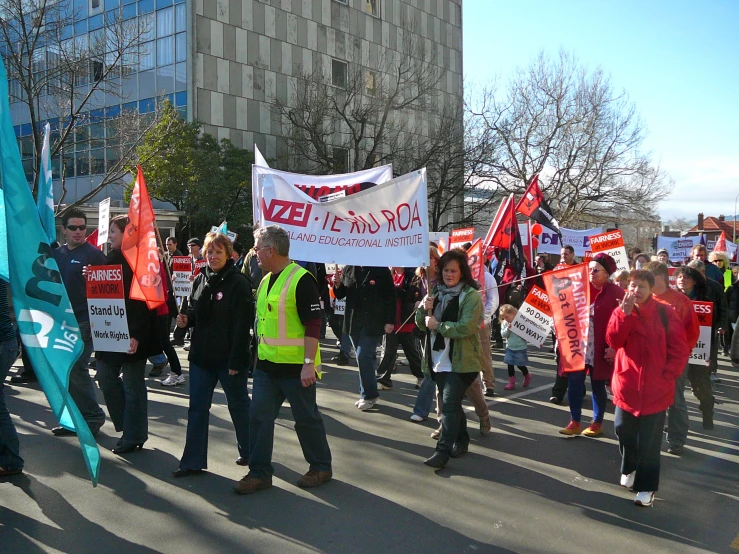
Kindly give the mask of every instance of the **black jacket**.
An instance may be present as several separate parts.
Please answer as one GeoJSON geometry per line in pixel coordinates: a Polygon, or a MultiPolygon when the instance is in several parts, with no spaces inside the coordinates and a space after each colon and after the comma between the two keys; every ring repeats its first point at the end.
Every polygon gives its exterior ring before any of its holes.
{"type": "Polygon", "coordinates": [[[108,363],[114,364],[137,361],[153,356],[162,352],[159,338],[157,313],[156,309],[150,311],[144,301],[130,299],[130,290],[133,277],[133,271],[120,250],[111,250],[106,259],[106,265],[122,265],[126,314],[130,337],[137,339],[139,344],[135,354],[129,354],[114,352],[96,352],[96,358],[108,363]]]}
{"type": "Polygon", "coordinates": [[[346,298],[346,305],[344,321],[344,333],[350,335],[357,340],[363,328],[368,336],[383,336],[385,324],[395,325],[396,306],[395,301],[395,289],[390,269],[386,267],[373,267],[345,266],[340,283],[335,289],[337,299],[346,298]]]}
{"type": "Polygon", "coordinates": [[[398,324],[409,323],[415,324],[413,317],[416,310],[416,303],[422,300],[422,293],[419,280],[415,274],[415,270],[411,268],[406,268],[404,272],[403,281],[401,286],[396,288],[396,296],[399,307],[399,319],[398,324]]]}
{"type": "Polygon", "coordinates": [[[235,270],[234,261],[229,259],[222,270],[216,274],[207,266],[195,279],[187,307],[188,326],[193,327],[189,360],[198,365],[206,368],[226,364],[229,369],[240,371],[249,369],[252,362],[250,352],[250,332],[254,319],[254,303],[248,278],[235,270]]]}

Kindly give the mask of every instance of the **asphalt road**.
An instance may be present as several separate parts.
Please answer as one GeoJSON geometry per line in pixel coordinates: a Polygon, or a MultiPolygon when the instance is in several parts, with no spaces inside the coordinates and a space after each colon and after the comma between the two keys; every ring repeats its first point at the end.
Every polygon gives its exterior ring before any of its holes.
{"type": "MultiPolygon", "coordinates": [[[[494,419],[492,434],[481,438],[475,413],[467,405],[472,438],[469,454],[436,473],[421,462],[432,453],[434,420],[416,425],[409,420],[416,392],[407,367],[402,366],[392,391],[383,391],[374,411],[357,411],[358,379],[356,367],[326,366],[318,397],[334,458],[334,480],[316,489],[302,490],[293,484],[307,469],[295,434],[289,405],[282,408],[276,429],[274,459],[276,470],[273,488],[244,497],[233,494],[232,487],[247,469],[233,464],[237,454],[233,429],[221,389],[216,389],[211,416],[208,474],[173,480],[184,445],[189,387],[166,388],[149,378],[149,439],[143,451],[120,457],[111,453],[118,437],[108,421],[98,437],[102,458],[99,487],[91,487],[76,438],[56,438],[49,432],[56,422],[38,385],[5,386],[6,399],[21,437],[22,454],[26,461],[24,474],[0,480],[0,553],[68,552],[73,553],[280,553],[329,552],[333,553],[582,552],[739,552],[739,374],[721,357],[715,431],[704,432],[694,396],[687,392],[692,425],[685,453],[680,459],[663,451],[660,489],[653,508],[634,507],[633,494],[618,486],[619,459],[611,404],[602,438],[564,437],[556,432],[568,422],[568,408],[548,403],[554,372],[551,353],[531,349],[532,386],[510,392],[502,390],[507,378],[500,351],[494,351],[498,396],[490,400],[494,419]]],[[[589,397],[585,403],[584,422],[591,416],[589,397]]],[[[332,340],[323,342],[329,358],[332,340]]]]}

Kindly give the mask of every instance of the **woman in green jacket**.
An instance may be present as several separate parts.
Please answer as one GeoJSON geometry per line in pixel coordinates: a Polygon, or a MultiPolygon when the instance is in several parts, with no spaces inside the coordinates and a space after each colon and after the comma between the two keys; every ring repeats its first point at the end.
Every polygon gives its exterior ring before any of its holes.
{"type": "Polygon", "coordinates": [[[435,453],[423,463],[439,470],[447,464],[449,457],[458,457],[467,452],[470,439],[467,430],[466,417],[462,408],[462,400],[467,389],[478,375],[482,364],[479,330],[482,320],[483,305],[478,285],[471,274],[465,253],[456,249],[445,253],[437,263],[442,278],[416,312],[416,322],[421,330],[427,331],[423,371],[435,381],[443,402],[441,422],[442,428],[435,453]]]}

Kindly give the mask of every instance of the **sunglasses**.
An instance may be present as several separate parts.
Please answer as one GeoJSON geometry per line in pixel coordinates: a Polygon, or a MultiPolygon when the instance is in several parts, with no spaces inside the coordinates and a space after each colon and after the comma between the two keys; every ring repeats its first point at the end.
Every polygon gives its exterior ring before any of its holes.
{"type": "Polygon", "coordinates": [[[86,230],[86,225],[68,225],[66,228],[71,231],[84,230],[86,230]]]}

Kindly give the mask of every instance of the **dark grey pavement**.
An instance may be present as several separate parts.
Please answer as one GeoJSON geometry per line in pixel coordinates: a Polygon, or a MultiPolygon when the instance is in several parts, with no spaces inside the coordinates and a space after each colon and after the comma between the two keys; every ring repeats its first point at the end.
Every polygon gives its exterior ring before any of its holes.
{"type": "MultiPolygon", "coordinates": [[[[163,388],[156,379],[149,379],[150,438],[143,451],[120,457],[110,452],[118,437],[108,420],[98,437],[102,456],[99,487],[90,485],[76,438],[54,438],[49,430],[56,424],[38,385],[5,386],[7,401],[20,435],[25,474],[0,480],[0,553],[64,552],[105,554],[150,552],[193,553],[247,552],[268,553],[329,552],[333,553],[582,552],[739,552],[739,375],[722,356],[715,431],[704,432],[695,400],[688,392],[692,431],[681,459],[663,452],[660,490],[653,509],[633,506],[633,494],[618,486],[619,458],[610,405],[603,438],[565,438],[556,432],[568,422],[568,408],[548,403],[554,368],[548,350],[531,350],[534,379],[529,390],[502,391],[506,380],[501,351],[494,352],[499,395],[490,401],[494,418],[492,434],[481,438],[473,410],[468,411],[473,440],[468,454],[436,474],[421,463],[435,445],[429,436],[436,422],[413,424],[409,419],[416,391],[407,367],[401,366],[393,391],[383,391],[376,409],[364,413],[353,407],[358,395],[357,368],[326,365],[318,396],[334,458],[334,481],[313,490],[301,490],[293,484],[307,469],[294,431],[288,405],[283,406],[276,430],[274,459],[276,470],[273,488],[244,497],[233,494],[232,487],[247,471],[233,463],[237,456],[234,432],[220,387],[216,391],[211,417],[209,473],[179,480],[170,477],[183,450],[189,387],[163,388]]],[[[326,359],[334,350],[325,340],[326,359]]],[[[585,409],[584,422],[593,413],[585,409]]]]}

